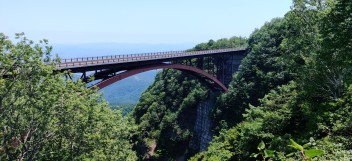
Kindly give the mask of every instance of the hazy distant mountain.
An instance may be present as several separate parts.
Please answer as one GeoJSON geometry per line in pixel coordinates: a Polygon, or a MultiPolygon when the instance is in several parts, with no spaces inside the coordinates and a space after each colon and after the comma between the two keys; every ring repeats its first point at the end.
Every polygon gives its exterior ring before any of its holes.
{"type": "Polygon", "coordinates": [[[102,88],[103,96],[112,106],[126,104],[136,104],[138,101],[142,92],[148,88],[150,84],[154,83],[155,76],[157,72],[156,70],[153,71],[145,72],[122,80],[107,87],[103,89],[102,88]]]}
{"type": "MultiPolygon", "coordinates": [[[[58,54],[62,58],[68,58],[85,57],[94,56],[117,55],[128,54],[141,53],[154,52],[167,51],[171,51],[184,50],[192,48],[196,44],[138,44],[116,43],[91,43],[89,44],[53,44],[53,55],[58,54]]],[[[153,71],[145,72],[122,80],[107,87],[102,90],[103,96],[111,105],[136,104],[138,101],[142,92],[147,89],[149,85],[153,83],[157,71],[153,71]]]]}

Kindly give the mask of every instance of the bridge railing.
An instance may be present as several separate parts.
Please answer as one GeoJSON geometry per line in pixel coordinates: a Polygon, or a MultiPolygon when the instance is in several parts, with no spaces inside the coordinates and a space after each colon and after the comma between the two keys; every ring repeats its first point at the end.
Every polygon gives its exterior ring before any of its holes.
{"type": "Polygon", "coordinates": [[[119,55],[105,56],[91,57],[73,58],[65,59],[61,59],[60,63],[57,64],[57,67],[61,68],[66,67],[70,67],[83,66],[100,64],[117,63],[136,61],[147,60],[161,59],[165,58],[180,57],[185,56],[200,55],[217,53],[243,50],[246,48],[229,48],[227,49],[217,49],[213,50],[195,51],[177,51],[163,52],[147,53],[137,54],[119,55]]]}

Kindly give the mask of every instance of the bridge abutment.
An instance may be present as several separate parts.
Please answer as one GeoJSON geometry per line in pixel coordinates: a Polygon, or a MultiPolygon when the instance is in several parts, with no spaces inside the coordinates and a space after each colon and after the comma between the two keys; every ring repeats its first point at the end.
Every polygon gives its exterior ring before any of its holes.
{"type": "Polygon", "coordinates": [[[217,79],[223,83],[226,87],[228,87],[232,79],[233,74],[238,70],[242,60],[244,58],[245,54],[245,53],[241,54],[225,54],[221,56],[215,58],[216,71],[216,75],[217,79]]]}
{"type": "MultiPolygon", "coordinates": [[[[210,91],[207,98],[207,99],[198,103],[197,108],[196,121],[194,127],[194,138],[190,141],[189,146],[193,151],[198,152],[203,151],[208,149],[209,144],[212,139],[213,135],[211,131],[212,127],[211,113],[215,105],[216,99],[221,93],[218,91],[210,91]]],[[[228,87],[232,79],[233,74],[238,70],[242,60],[246,54],[244,53],[242,54],[229,54],[218,56],[214,58],[214,63],[216,70],[216,75],[217,79],[223,83],[227,87],[228,87]]]]}

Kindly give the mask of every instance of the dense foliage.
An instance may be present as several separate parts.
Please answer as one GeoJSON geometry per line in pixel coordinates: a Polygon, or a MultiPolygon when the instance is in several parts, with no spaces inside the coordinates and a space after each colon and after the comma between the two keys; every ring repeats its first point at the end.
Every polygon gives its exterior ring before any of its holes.
{"type": "Polygon", "coordinates": [[[154,158],[159,156],[165,158],[176,157],[182,155],[187,147],[190,140],[193,124],[195,120],[194,116],[197,103],[202,99],[206,99],[207,90],[193,79],[189,76],[184,76],[180,71],[172,70],[165,70],[158,74],[155,82],[147,91],[143,93],[141,98],[134,111],[133,115],[136,120],[136,122],[139,126],[139,130],[143,132],[139,137],[139,141],[144,141],[147,146],[153,146],[150,144],[156,144],[157,148],[153,156],[154,158]]]}
{"type": "Polygon", "coordinates": [[[51,47],[47,46],[47,41],[43,41],[39,44],[35,44],[31,41],[27,40],[22,34],[17,34],[17,43],[13,44],[5,35],[0,34],[0,145],[0,160],[111,160],[136,160],[136,153],[131,150],[132,146],[129,140],[134,131],[135,127],[132,123],[122,117],[120,112],[112,110],[94,91],[87,89],[85,85],[80,81],[76,82],[64,79],[64,75],[59,73],[54,73],[54,62],[50,60],[50,55],[51,47]],[[46,62],[42,62],[44,57],[46,62]]]}
{"type": "Polygon", "coordinates": [[[318,160],[349,160],[352,156],[352,136],[351,81],[352,12],[352,2],[347,0],[323,1],[306,1],[296,0],[292,10],[281,20],[275,19],[254,32],[249,39],[249,53],[242,65],[242,70],[235,75],[232,83],[230,92],[221,96],[216,113],[216,118],[232,125],[229,130],[221,129],[219,135],[215,137],[207,151],[198,154],[190,160],[243,160],[262,159],[268,156],[274,160],[307,160],[309,155],[318,160]],[[295,146],[303,151],[303,147],[298,145],[308,143],[304,147],[310,146],[309,153],[295,153],[295,148],[289,147],[292,138],[298,142],[295,146]],[[250,155],[258,152],[258,146],[263,141],[272,154],[258,155],[250,155]],[[262,58],[266,60],[262,63],[247,64],[249,62],[260,62],[262,58]],[[252,74],[246,75],[249,70],[252,74]],[[240,116],[244,110],[242,118],[240,116]]]}
{"type": "MultiPolygon", "coordinates": [[[[136,141],[140,143],[137,147],[140,158],[148,158],[157,160],[174,159],[193,154],[192,149],[189,149],[189,143],[192,139],[196,113],[197,104],[202,100],[207,99],[209,90],[208,87],[203,84],[196,78],[190,75],[176,70],[168,69],[158,73],[155,81],[142,95],[139,102],[134,110],[132,115],[135,119],[140,131],[142,132],[136,141]]],[[[203,43],[196,46],[193,50],[200,50],[225,48],[246,46],[246,39],[239,37],[233,37],[229,39],[221,39],[217,41],[210,40],[208,43],[203,43]]],[[[212,66],[207,66],[207,65],[205,60],[203,65],[205,70],[209,70],[209,73],[212,66]]],[[[192,59],[192,65],[196,66],[200,64],[197,59],[192,59]]],[[[181,63],[190,63],[186,61],[181,63]]]]}
{"type": "Polygon", "coordinates": [[[219,122],[220,126],[232,126],[242,120],[242,114],[249,104],[255,105],[259,105],[258,99],[261,98],[273,88],[279,85],[286,84],[291,78],[289,73],[287,70],[287,64],[283,63],[280,58],[282,55],[279,46],[283,38],[283,32],[285,29],[282,19],[273,19],[270,23],[266,23],[260,30],[255,30],[248,40],[248,54],[242,61],[239,71],[233,76],[233,80],[230,84],[230,91],[219,98],[218,104],[214,112],[215,121],[219,122]]]}
{"type": "MultiPolygon", "coordinates": [[[[142,95],[139,102],[127,118],[123,117],[120,111],[111,109],[95,91],[86,89],[86,85],[79,81],[65,80],[63,73],[54,73],[55,63],[49,56],[51,49],[45,41],[37,45],[18,34],[18,42],[14,45],[4,34],[0,35],[0,160],[157,160],[222,160],[351,160],[352,154],[352,2],[348,0],[293,0],[292,9],[282,18],[275,18],[254,31],[249,38],[235,37],[198,44],[192,50],[203,50],[236,47],[246,47],[249,51],[243,60],[238,72],[234,73],[228,92],[220,95],[212,112],[213,125],[211,129],[215,135],[207,150],[199,153],[190,147],[195,137],[194,130],[198,103],[207,99],[212,92],[205,84],[189,74],[170,69],[164,70],[158,73],[155,81],[142,95]]],[[[214,59],[205,57],[206,63],[196,58],[190,60],[177,62],[197,67],[202,66],[204,70],[210,73],[214,72],[214,59]]],[[[134,104],[116,108],[123,110],[124,114],[131,110],[134,104]]]]}
{"type": "Polygon", "coordinates": [[[221,49],[228,48],[232,48],[236,47],[245,48],[247,47],[247,43],[246,38],[242,37],[237,37],[235,36],[228,39],[226,38],[220,39],[216,41],[212,40],[210,40],[206,43],[201,43],[197,45],[192,49],[190,50],[197,50],[195,51],[204,50],[221,49]]]}

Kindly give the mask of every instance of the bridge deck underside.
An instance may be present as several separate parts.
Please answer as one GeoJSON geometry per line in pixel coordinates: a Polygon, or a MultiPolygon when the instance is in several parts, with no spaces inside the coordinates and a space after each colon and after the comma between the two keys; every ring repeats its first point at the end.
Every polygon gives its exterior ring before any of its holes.
{"type": "Polygon", "coordinates": [[[93,76],[96,80],[101,79],[102,81],[97,84],[99,88],[103,88],[113,82],[123,79],[122,77],[127,77],[133,75],[142,71],[146,71],[152,69],[172,68],[182,70],[193,75],[201,77],[201,79],[206,79],[211,81],[226,92],[227,90],[226,86],[229,84],[228,78],[232,77],[233,71],[237,70],[239,63],[246,53],[246,49],[235,49],[224,49],[201,51],[196,51],[188,52],[182,51],[158,53],[136,54],[99,57],[90,57],[84,58],[64,59],[60,61],[62,62],[57,64],[57,68],[62,71],[68,70],[73,73],[82,73],[81,79],[86,82],[89,82],[89,76],[87,76],[87,72],[94,72],[93,76]],[[191,59],[196,58],[201,58],[202,62],[205,57],[214,58],[214,66],[218,71],[212,73],[212,74],[204,72],[203,66],[193,67],[191,59]],[[178,64],[178,63],[186,60],[190,62],[189,66],[182,64],[178,64]]]}
{"type": "Polygon", "coordinates": [[[77,58],[67,59],[63,59],[57,64],[57,68],[58,68],[62,71],[69,70],[74,73],[106,69],[116,68],[120,68],[123,70],[136,66],[141,65],[145,65],[143,64],[149,65],[162,62],[167,62],[187,59],[201,57],[206,57],[220,55],[228,53],[238,54],[246,52],[246,49],[242,48],[234,48],[236,49],[230,48],[232,49],[223,49],[200,51],[194,51],[190,52],[182,51],[169,52],[149,53],[141,54],[121,55],[109,56],[95,57],[77,58]]]}

